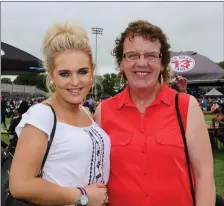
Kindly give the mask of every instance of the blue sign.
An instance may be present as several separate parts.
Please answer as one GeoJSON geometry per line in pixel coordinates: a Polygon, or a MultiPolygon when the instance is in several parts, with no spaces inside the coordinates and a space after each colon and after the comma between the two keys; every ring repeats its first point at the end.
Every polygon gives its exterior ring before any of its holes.
{"type": "Polygon", "coordinates": [[[38,67],[29,67],[30,70],[45,71],[44,68],[38,67]]]}

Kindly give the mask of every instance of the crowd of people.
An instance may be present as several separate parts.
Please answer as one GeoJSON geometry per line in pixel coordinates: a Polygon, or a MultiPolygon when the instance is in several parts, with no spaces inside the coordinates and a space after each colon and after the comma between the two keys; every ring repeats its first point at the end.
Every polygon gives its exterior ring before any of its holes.
{"type": "Polygon", "coordinates": [[[175,90],[170,87],[171,72],[168,66],[171,57],[170,46],[162,29],[146,21],[136,21],[130,23],[116,40],[113,53],[120,71],[121,82],[125,81],[128,83],[124,90],[113,97],[97,103],[96,110],[94,106],[94,101],[90,98],[83,102],[92,87],[95,67],[92,52],[87,34],[81,27],[77,27],[70,24],[57,24],[52,26],[45,35],[43,43],[44,67],[48,73],[48,87],[53,95],[41,103],[33,106],[22,117],[15,130],[18,137],[18,141],[11,169],[9,186],[11,197],[40,205],[61,205],[116,206],[120,205],[125,206],[162,206],[214,206],[216,201],[212,152],[207,129],[203,114],[196,98],[187,94],[186,80],[180,76],[176,77],[175,90]],[[192,172],[187,169],[185,148],[175,110],[176,106],[175,97],[178,97],[182,121],[184,127],[192,172]],[[37,177],[50,139],[54,121],[54,116],[51,109],[46,104],[50,105],[56,114],[57,122],[53,141],[43,171],[42,179],[37,177]],[[189,178],[189,172],[192,176],[193,184],[189,178]]]}
{"type": "Polygon", "coordinates": [[[205,111],[212,113],[216,113],[218,112],[218,108],[221,103],[221,105],[224,104],[224,98],[216,97],[214,98],[202,96],[202,98],[198,99],[199,104],[202,110],[205,111]]]}
{"type": "Polygon", "coordinates": [[[3,96],[1,98],[1,122],[6,130],[8,129],[6,123],[6,118],[11,118],[13,121],[14,117],[16,117],[21,115],[28,111],[29,108],[34,105],[42,102],[46,98],[42,97],[32,99],[28,98],[9,98],[11,97],[5,98],[7,97],[3,96]]]}

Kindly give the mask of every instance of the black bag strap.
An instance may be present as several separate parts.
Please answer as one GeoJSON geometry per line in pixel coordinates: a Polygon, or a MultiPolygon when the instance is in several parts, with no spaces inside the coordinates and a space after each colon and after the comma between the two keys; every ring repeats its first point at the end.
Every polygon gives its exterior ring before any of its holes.
{"type": "Polygon", "coordinates": [[[178,99],[179,99],[178,97],[179,93],[177,93],[175,97],[175,107],[178,120],[179,126],[181,131],[182,137],[184,144],[185,155],[187,164],[188,174],[190,183],[192,199],[193,201],[193,205],[196,206],[195,194],[193,185],[193,181],[192,177],[191,168],[190,162],[188,149],[187,144],[185,132],[181,116],[179,107],[179,103],[178,99]]]}
{"type": "Polygon", "coordinates": [[[50,150],[54,137],[55,134],[57,121],[55,112],[53,108],[50,104],[46,103],[42,103],[45,105],[49,106],[51,109],[53,113],[54,119],[53,127],[50,135],[50,140],[48,142],[47,149],[44,157],[42,163],[39,175],[39,177],[42,177],[43,173],[43,168],[45,164],[46,160],[50,150]]]}

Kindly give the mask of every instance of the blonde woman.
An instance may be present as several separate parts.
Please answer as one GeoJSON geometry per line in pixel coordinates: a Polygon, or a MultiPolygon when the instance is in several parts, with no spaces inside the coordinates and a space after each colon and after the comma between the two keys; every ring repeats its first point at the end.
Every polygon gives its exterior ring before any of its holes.
{"type": "Polygon", "coordinates": [[[110,140],[108,136],[93,120],[91,116],[81,104],[81,103],[88,93],[91,87],[93,81],[94,67],[91,50],[86,32],[81,28],[66,23],[54,25],[46,34],[43,43],[44,65],[48,73],[48,84],[52,93],[51,97],[43,102],[50,104],[55,110],[57,121],[55,136],[43,170],[43,178],[37,178],[47,147],[48,140],[52,129],[54,120],[52,111],[49,107],[41,103],[34,105],[23,117],[16,129],[19,138],[10,174],[10,190],[13,197],[19,199],[25,200],[34,204],[43,205],[77,205],[100,206],[107,203],[107,191],[106,186],[109,176],[109,166],[110,140]]]}

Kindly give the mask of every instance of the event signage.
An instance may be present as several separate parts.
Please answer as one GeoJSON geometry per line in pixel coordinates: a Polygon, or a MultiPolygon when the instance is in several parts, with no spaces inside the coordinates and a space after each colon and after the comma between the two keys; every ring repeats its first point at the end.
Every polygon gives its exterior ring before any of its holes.
{"type": "Polygon", "coordinates": [[[194,59],[186,55],[182,55],[178,56],[174,56],[171,58],[170,65],[172,69],[176,72],[187,72],[193,69],[195,65],[195,63],[194,59]]]}

